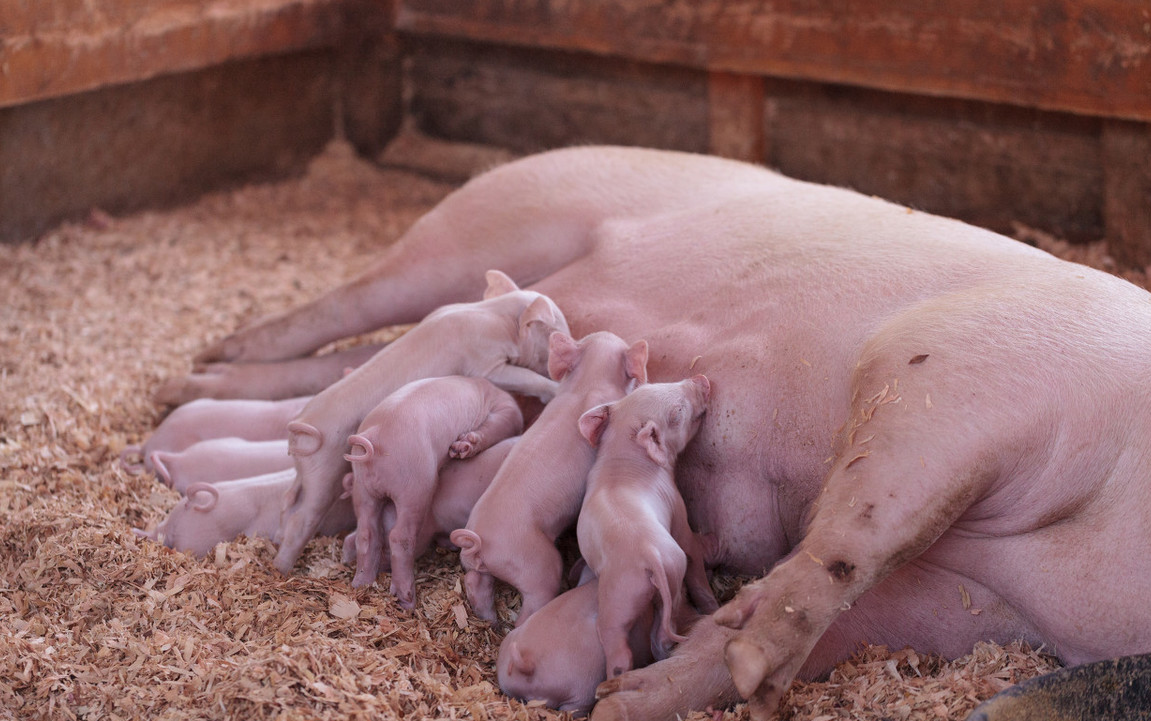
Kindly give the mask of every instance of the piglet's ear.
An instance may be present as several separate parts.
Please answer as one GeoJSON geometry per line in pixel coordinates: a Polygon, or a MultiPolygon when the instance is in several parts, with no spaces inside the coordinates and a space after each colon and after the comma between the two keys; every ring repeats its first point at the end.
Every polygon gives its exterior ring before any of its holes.
{"type": "Polygon", "coordinates": [[[671,463],[670,455],[664,442],[663,435],[656,425],[654,421],[648,421],[637,434],[636,441],[642,446],[653,461],[662,467],[670,467],[671,463]]]}
{"type": "Polygon", "coordinates": [[[581,435],[587,440],[592,447],[598,446],[599,441],[606,426],[610,415],[610,404],[602,404],[587,411],[580,417],[578,424],[581,435]]]}
{"type": "Polygon", "coordinates": [[[484,293],[483,298],[485,300],[519,290],[519,288],[511,278],[501,271],[495,269],[486,271],[485,278],[488,285],[484,293]]]}
{"type": "Polygon", "coordinates": [[[633,344],[627,351],[625,357],[625,366],[627,377],[635,380],[637,384],[641,385],[647,383],[647,374],[646,365],[648,360],[649,350],[646,340],[640,340],[633,344]]]}
{"type": "Polygon", "coordinates": [[[565,333],[557,331],[549,335],[549,348],[548,369],[549,377],[558,382],[571,371],[578,359],[580,352],[579,346],[573,338],[565,333]]]}
{"type": "Polygon", "coordinates": [[[522,313],[519,320],[521,336],[526,334],[529,324],[538,323],[550,328],[557,328],[561,326],[559,320],[556,316],[555,307],[547,298],[540,296],[535,299],[522,313]]]}
{"type": "Polygon", "coordinates": [[[517,643],[513,641],[510,645],[509,650],[509,659],[511,668],[526,677],[531,677],[535,671],[535,660],[532,654],[527,650],[521,649],[517,643]]]}

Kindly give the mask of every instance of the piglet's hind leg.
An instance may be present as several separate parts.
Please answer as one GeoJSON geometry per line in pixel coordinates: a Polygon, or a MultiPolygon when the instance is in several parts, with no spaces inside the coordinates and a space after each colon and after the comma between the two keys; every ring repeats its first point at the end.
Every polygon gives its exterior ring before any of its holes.
{"type": "MultiPolygon", "coordinates": [[[[398,499],[396,503],[396,522],[389,534],[389,542],[391,562],[391,581],[390,590],[396,597],[401,607],[410,610],[415,606],[415,562],[417,553],[423,550],[420,544],[421,526],[426,518],[432,502],[432,493],[428,492],[414,497],[398,499]]],[[[428,482],[427,486],[430,492],[435,486],[428,482]]]]}

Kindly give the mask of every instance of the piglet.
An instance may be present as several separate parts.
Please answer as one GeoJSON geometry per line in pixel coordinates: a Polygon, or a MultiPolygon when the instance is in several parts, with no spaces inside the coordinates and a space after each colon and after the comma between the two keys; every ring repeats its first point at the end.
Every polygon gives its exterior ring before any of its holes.
{"type": "Polygon", "coordinates": [[[343,457],[349,439],[375,405],[407,383],[420,379],[456,375],[487,378],[502,389],[550,400],[557,383],[541,374],[547,367],[548,338],[553,330],[568,328],[562,313],[545,295],[521,289],[504,273],[492,269],[485,274],[489,286],[482,301],[441,307],[350,374],[316,396],[289,425],[290,453],[294,456],[298,480],[288,494],[275,566],[284,573],[289,572],[326,509],[342,493],[342,480],[349,467],[343,457]]]}
{"type": "Polygon", "coordinates": [[[213,483],[247,478],[289,469],[293,466],[293,460],[288,454],[288,442],[286,438],[263,441],[251,441],[240,438],[229,437],[209,439],[195,443],[181,451],[154,451],[149,456],[158,479],[183,494],[189,486],[195,483],[213,483]]]}
{"type": "Polygon", "coordinates": [[[120,459],[125,471],[133,474],[155,470],[152,457],[155,452],[179,452],[200,441],[217,438],[235,437],[253,441],[278,440],[288,439],[288,424],[307,404],[310,398],[306,396],[277,401],[231,400],[199,399],[178,407],[165,418],[144,444],[129,446],[122,451],[120,459]],[[139,457],[138,461],[128,460],[134,456],[139,457]]]}
{"type": "Polygon", "coordinates": [[[356,572],[352,584],[355,588],[371,584],[378,573],[383,546],[383,511],[389,501],[395,506],[395,524],[387,535],[390,549],[391,590],[403,608],[414,607],[414,563],[420,536],[428,535],[424,524],[432,509],[440,469],[450,458],[467,459],[523,431],[523,417],[514,398],[485,378],[450,376],[412,381],[387,397],[365,416],[358,433],[349,437],[350,452],[344,457],[352,464],[354,480],[351,493],[357,519],[356,572]]]}
{"type": "MultiPolygon", "coordinates": [[[[585,565],[578,586],[553,599],[505,637],[499,648],[497,671],[500,688],[506,694],[525,701],[542,700],[550,707],[578,715],[586,714],[594,703],[596,687],[605,680],[605,657],[596,631],[598,582],[594,574],[585,565]]],[[[650,634],[653,617],[650,606],[646,616],[633,626],[629,641],[636,662],[642,665],[650,661],[650,634]]]]}
{"type": "Polygon", "coordinates": [[[468,599],[476,615],[495,622],[493,587],[495,577],[512,584],[524,595],[517,626],[559,593],[563,574],[561,556],[555,545],[556,538],[575,523],[583,497],[587,475],[595,459],[595,451],[579,436],[578,419],[588,408],[620,398],[637,384],[646,382],[647,343],[641,340],[630,346],[611,332],[595,332],[578,341],[559,331],[549,336],[549,375],[558,382],[557,393],[517,445],[469,516],[467,527],[451,533],[451,541],[460,548],[468,599]]]}
{"type": "Polygon", "coordinates": [[[682,642],[672,620],[682,611],[682,587],[685,580],[698,609],[710,614],[719,607],[706,579],[702,547],[689,526],[685,505],[675,484],[674,467],[677,456],[698,431],[711,392],[707,377],[700,374],[682,382],[644,385],[618,401],[597,406],[580,416],[579,431],[599,453],[588,478],[587,491],[576,528],[581,554],[599,579],[597,632],[606,656],[606,674],[610,679],[634,667],[629,637],[658,594],[662,617],[656,632],[659,655],[664,657],[673,642],[682,642]]]}
{"type": "MultiPolygon", "coordinates": [[[[151,531],[132,529],[138,536],[157,541],[170,548],[203,557],[219,543],[232,540],[239,536],[273,538],[278,530],[283,496],[294,481],[295,469],[216,484],[196,483],[186,488],[186,496],[173,507],[167,518],[151,531]]],[[[350,530],[355,524],[354,511],[350,499],[341,499],[328,510],[318,527],[318,535],[334,535],[350,530]]]]}
{"type": "MultiPolygon", "coordinates": [[[[421,525],[413,555],[417,558],[425,552],[433,541],[442,546],[450,546],[449,533],[467,524],[468,517],[477,500],[487,488],[518,439],[518,435],[502,441],[468,459],[450,459],[441,468],[431,509],[421,525]]],[[[395,504],[387,503],[383,515],[383,539],[386,547],[388,535],[396,522],[395,504]]],[[[352,565],[356,559],[355,531],[345,537],[343,548],[343,563],[352,565]]],[[[381,570],[390,571],[390,553],[381,556],[381,570]]],[[[350,495],[354,476],[350,473],[345,476],[346,488],[350,495]]]]}

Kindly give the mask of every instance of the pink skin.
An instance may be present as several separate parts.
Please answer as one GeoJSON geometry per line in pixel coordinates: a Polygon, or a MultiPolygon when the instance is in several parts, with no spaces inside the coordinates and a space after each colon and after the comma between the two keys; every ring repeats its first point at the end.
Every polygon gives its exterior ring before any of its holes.
{"type": "Polygon", "coordinates": [[[357,518],[356,573],[351,584],[356,588],[372,584],[378,574],[384,543],[384,506],[390,502],[395,514],[395,523],[386,535],[390,551],[391,591],[404,609],[415,607],[414,562],[432,535],[425,522],[433,508],[439,472],[450,458],[467,459],[506,439],[523,432],[523,416],[514,398],[485,379],[452,376],[420,380],[407,384],[381,402],[365,418],[358,433],[349,438],[350,451],[345,457],[353,468],[352,498],[357,518]]]}
{"type": "Polygon", "coordinates": [[[294,464],[288,453],[288,442],[286,438],[266,441],[253,441],[232,437],[200,441],[178,452],[155,451],[150,456],[157,478],[182,494],[194,483],[212,483],[241,479],[288,469],[294,464]]]}
{"type": "Polygon", "coordinates": [[[153,395],[158,404],[179,405],[196,398],[218,398],[275,399],[316,394],[344,376],[348,369],[353,369],[369,361],[385,344],[370,344],[293,361],[282,366],[275,363],[197,363],[192,373],[185,377],[170,379],[161,385],[153,395]]]}
{"type": "Polygon", "coordinates": [[[677,633],[672,620],[680,614],[683,601],[681,590],[685,579],[695,604],[707,614],[719,608],[707,580],[702,549],[690,527],[684,502],[674,482],[675,460],[699,429],[711,391],[707,377],[699,375],[679,383],[643,385],[620,400],[590,409],[579,420],[580,432],[597,451],[576,529],[582,555],[600,580],[597,629],[606,659],[606,677],[613,678],[634,667],[629,638],[635,625],[649,615],[653,600],[658,600],[662,611],[656,641],[663,657],[672,644],[686,639],[677,633]]]}
{"type": "MultiPolygon", "coordinates": [[[[595,690],[605,679],[605,657],[597,635],[597,598],[599,584],[590,570],[584,573],[579,586],[556,597],[505,637],[500,646],[497,667],[499,684],[504,693],[525,701],[542,700],[550,707],[578,715],[586,714],[595,702],[595,690]]],[[[633,627],[629,638],[630,650],[638,664],[645,665],[652,659],[649,636],[653,621],[650,604],[646,613],[633,627]]]]}
{"type": "MultiPolygon", "coordinates": [[[[472,508],[489,485],[518,439],[514,437],[505,439],[482,452],[465,460],[451,459],[441,467],[432,506],[421,525],[413,553],[418,558],[428,549],[433,541],[444,547],[450,546],[449,534],[456,529],[464,527],[472,508]]],[[[384,508],[382,537],[386,545],[389,533],[396,523],[395,504],[386,503],[384,508]]],[[[343,548],[343,563],[350,565],[356,561],[356,532],[345,537],[343,548]]],[[[381,571],[390,571],[390,553],[381,557],[381,571]]],[[[344,478],[350,484],[355,482],[350,474],[344,478]]]]}
{"type": "Polygon", "coordinates": [[[644,149],[580,147],[527,157],[470,181],[414,226],[364,277],[302,308],[228,337],[211,350],[221,360],[283,359],[362,329],[411,321],[418,310],[456,299],[471,268],[499,266],[561,305],[576,335],[598,330],[648,339],[655,382],[705,372],[716,388],[698,436],[677,462],[676,477],[693,527],[713,538],[717,562],[732,572],[769,574],[711,617],[700,620],[669,659],[609,680],[592,718],[665,718],[750,696],[754,718],[768,718],[793,677],[818,677],[864,641],[953,657],[969,652],[975,641],[1024,639],[1072,664],[1151,650],[1145,599],[1151,596],[1151,555],[1138,552],[1151,537],[1151,294],[1115,277],[1063,261],[1000,235],[847,191],[795,181],[760,168],[716,158],[644,149]]]}
{"type": "Polygon", "coordinates": [[[201,441],[218,438],[233,437],[252,441],[283,440],[288,437],[287,424],[309,403],[310,397],[299,397],[278,401],[246,400],[223,400],[203,399],[190,402],[173,410],[156,429],[144,444],[126,447],[121,454],[121,463],[127,472],[135,474],[145,471],[154,471],[153,455],[158,452],[170,454],[180,452],[201,441]],[[140,457],[140,461],[133,462],[128,459],[134,456],[140,457]]]}
{"type": "Polygon", "coordinates": [[[590,335],[577,342],[564,333],[554,333],[550,339],[549,372],[559,383],[557,393],[513,451],[471,513],[466,527],[451,534],[451,541],[460,548],[468,599],[475,614],[484,619],[495,622],[493,584],[496,577],[518,588],[523,598],[517,626],[559,593],[562,579],[562,559],[555,545],[556,538],[575,523],[584,492],[587,474],[594,461],[594,452],[578,434],[578,417],[588,408],[620,398],[637,384],[646,382],[647,343],[641,340],[630,346],[614,334],[601,332],[590,335]]]}
{"type": "Polygon", "coordinates": [[[502,389],[549,400],[555,391],[555,382],[542,375],[547,366],[547,337],[557,329],[567,329],[562,313],[549,299],[537,293],[520,290],[504,273],[487,271],[488,287],[483,301],[446,306],[439,309],[344,378],[313,398],[290,426],[290,452],[295,458],[297,481],[287,498],[275,567],[288,574],[327,508],[339,497],[348,463],[343,457],[347,441],[375,405],[407,383],[424,378],[454,375],[486,378],[502,389]]]}
{"type": "MultiPolygon", "coordinates": [[[[151,531],[132,529],[138,536],[160,542],[170,548],[190,553],[199,558],[205,557],[218,543],[233,540],[239,536],[272,538],[278,529],[283,495],[291,486],[296,471],[289,469],[253,477],[213,484],[197,483],[189,485],[186,495],[172,509],[166,519],[151,531]]],[[[337,535],[355,526],[355,515],[350,500],[341,500],[328,511],[318,528],[319,535],[337,535]]]]}

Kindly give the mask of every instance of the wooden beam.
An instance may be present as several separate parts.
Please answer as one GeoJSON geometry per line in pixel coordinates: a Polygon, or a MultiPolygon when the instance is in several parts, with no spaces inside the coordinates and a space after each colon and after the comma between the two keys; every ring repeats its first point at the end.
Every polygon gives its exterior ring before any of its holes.
{"type": "Polygon", "coordinates": [[[207,68],[228,61],[334,46],[342,36],[345,0],[215,0],[191,2],[187,0],[157,0],[146,4],[124,0],[94,0],[84,3],[0,0],[0,17],[4,17],[0,39],[0,108],[72,94],[105,86],[145,80],[167,74],[207,68]]]}
{"type": "Polygon", "coordinates": [[[708,126],[706,74],[669,66],[653,66],[586,55],[439,41],[412,43],[406,69],[411,113],[421,131],[433,136],[452,140],[492,144],[523,153],[580,143],[629,144],[706,153],[708,126]]]}
{"type": "Polygon", "coordinates": [[[1151,121],[1151,4],[1126,0],[970,0],[960,3],[926,0],[666,0],[487,0],[479,4],[450,0],[399,0],[397,28],[410,34],[589,52],[653,63],[668,63],[710,70],[862,86],[908,93],[960,98],[1104,117],[1151,121]]]}

